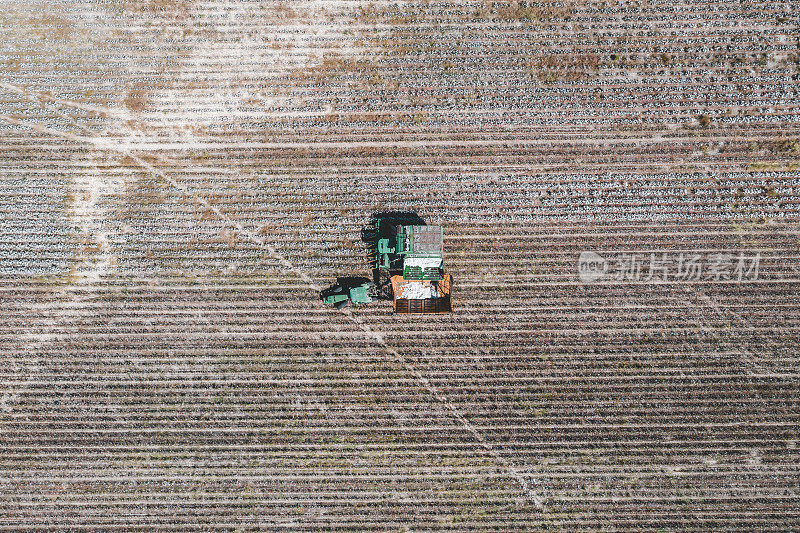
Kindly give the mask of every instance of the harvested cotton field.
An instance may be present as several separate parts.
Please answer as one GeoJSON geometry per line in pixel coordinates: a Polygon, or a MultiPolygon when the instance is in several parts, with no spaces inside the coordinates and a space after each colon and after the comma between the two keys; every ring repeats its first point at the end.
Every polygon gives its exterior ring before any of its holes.
{"type": "Polygon", "coordinates": [[[0,0],[0,530],[509,530],[795,530],[800,528],[800,359],[797,340],[800,327],[800,10],[795,2],[567,0],[563,2],[292,0],[0,0]],[[366,274],[360,231],[375,213],[406,210],[443,227],[445,266],[453,277],[451,314],[394,315],[389,301],[335,311],[318,294],[338,277],[366,274]]]}

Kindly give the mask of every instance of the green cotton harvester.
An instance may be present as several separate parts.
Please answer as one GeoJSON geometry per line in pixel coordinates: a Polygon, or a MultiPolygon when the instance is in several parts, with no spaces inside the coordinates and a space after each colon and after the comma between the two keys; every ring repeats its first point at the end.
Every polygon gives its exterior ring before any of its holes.
{"type": "Polygon", "coordinates": [[[373,225],[362,232],[368,247],[367,258],[373,270],[374,282],[381,297],[394,299],[396,313],[441,313],[451,311],[450,289],[452,277],[444,271],[443,236],[442,227],[437,225],[427,225],[420,219],[399,218],[395,216],[379,216],[374,219],[373,225]]]}
{"type": "Polygon", "coordinates": [[[451,312],[450,290],[452,278],[444,272],[443,249],[443,235],[441,226],[428,225],[414,213],[392,212],[374,215],[371,223],[362,229],[362,240],[366,246],[368,263],[372,271],[372,281],[366,278],[338,278],[337,284],[321,292],[320,296],[325,303],[333,304],[338,310],[350,304],[358,305],[371,303],[376,300],[393,300],[395,313],[406,314],[451,312]]]}

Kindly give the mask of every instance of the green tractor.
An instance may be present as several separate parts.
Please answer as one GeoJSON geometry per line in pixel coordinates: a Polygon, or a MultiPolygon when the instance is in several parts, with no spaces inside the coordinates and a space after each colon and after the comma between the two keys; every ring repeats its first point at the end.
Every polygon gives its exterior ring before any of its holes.
{"type": "Polygon", "coordinates": [[[336,309],[341,309],[350,304],[359,305],[373,302],[376,297],[374,283],[366,278],[338,278],[337,284],[325,290],[320,294],[320,298],[327,304],[333,304],[336,309]]]}

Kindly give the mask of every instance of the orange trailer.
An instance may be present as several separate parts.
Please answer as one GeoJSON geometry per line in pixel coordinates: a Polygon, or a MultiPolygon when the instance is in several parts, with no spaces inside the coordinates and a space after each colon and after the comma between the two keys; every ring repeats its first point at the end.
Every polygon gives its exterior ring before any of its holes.
{"type": "Polygon", "coordinates": [[[406,280],[400,275],[391,276],[391,280],[394,298],[394,312],[400,314],[422,314],[445,313],[451,312],[451,292],[452,278],[451,274],[445,274],[443,279],[439,281],[406,280]]]}

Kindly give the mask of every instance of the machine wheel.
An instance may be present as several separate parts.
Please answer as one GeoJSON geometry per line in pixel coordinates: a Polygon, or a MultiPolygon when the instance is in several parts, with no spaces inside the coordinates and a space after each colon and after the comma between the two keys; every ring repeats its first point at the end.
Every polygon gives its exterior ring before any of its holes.
{"type": "Polygon", "coordinates": [[[375,277],[375,285],[377,289],[377,294],[380,299],[389,300],[393,299],[393,290],[389,274],[386,270],[377,270],[375,277]]]}

